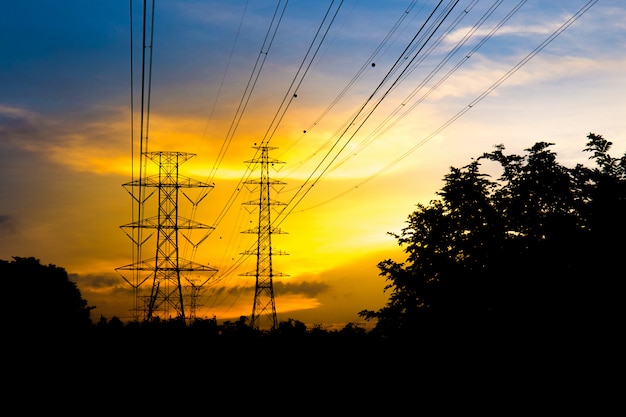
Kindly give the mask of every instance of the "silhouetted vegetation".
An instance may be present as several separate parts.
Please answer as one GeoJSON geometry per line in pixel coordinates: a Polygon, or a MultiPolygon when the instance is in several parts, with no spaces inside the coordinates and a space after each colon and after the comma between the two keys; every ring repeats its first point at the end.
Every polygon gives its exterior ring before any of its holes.
{"type": "Polygon", "coordinates": [[[597,166],[592,169],[579,164],[570,169],[558,164],[550,143],[538,142],[523,155],[506,155],[502,145],[482,155],[463,168],[451,168],[437,199],[427,205],[417,204],[417,210],[409,215],[406,228],[394,235],[407,254],[406,262],[384,260],[377,265],[389,282],[384,290],[390,292],[388,303],[378,311],[362,310],[359,315],[376,323],[371,332],[354,323],[348,323],[343,329],[330,331],[318,324],[310,328],[291,317],[269,332],[252,329],[244,315],[238,321],[219,323],[214,319],[199,319],[188,322],[181,319],[122,322],[118,317],[102,317],[93,324],[90,314],[92,309],[63,269],[54,265],[41,265],[38,259],[15,257],[13,261],[0,261],[0,273],[13,303],[9,323],[19,329],[16,337],[39,335],[57,344],[67,339],[82,353],[100,358],[113,352],[154,358],[166,352],[209,349],[232,358],[249,354],[252,347],[257,347],[256,354],[297,360],[302,351],[354,357],[394,347],[396,354],[402,345],[388,345],[397,339],[425,341],[445,337],[491,337],[503,333],[542,336],[594,330],[603,331],[622,324],[623,309],[619,290],[623,276],[622,256],[625,252],[626,218],[626,157],[612,158],[608,152],[612,144],[599,135],[589,134],[585,150],[597,166]],[[502,168],[502,175],[494,180],[480,169],[485,160],[502,168]]]}
{"type": "Polygon", "coordinates": [[[21,332],[33,335],[53,333],[62,335],[83,333],[90,330],[92,325],[90,312],[94,307],[88,306],[76,284],[69,280],[67,272],[62,268],[55,265],[42,265],[39,260],[33,257],[14,257],[12,261],[0,260],[0,276],[2,277],[4,294],[8,296],[11,316],[9,323],[21,332]]]}
{"type": "Polygon", "coordinates": [[[115,316],[109,319],[102,316],[94,324],[90,313],[95,307],[89,306],[75,283],[69,280],[66,270],[55,265],[43,265],[34,257],[14,257],[12,261],[0,260],[0,274],[5,284],[5,294],[9,295],[11,315],[5,322],[12,330],[9,334],[14,341],[20,342],[38,340],[50,341],[50,346],[63,346],[81,341],[89,345],[102,347],[133,343],[148,349],[152,344],[190,346],[196,343],[204,344],[219,341],[229,348],[237,344],[266,343],[277,341],[302,341],[305,335],[312,334],[311,339],[324,340],[328,337],[362,334],[366,332],[350,322],[341,332],[325,330],[320,324],[309,331],[304,323],[291,318],[279,323],[273,331],[254,330],[248,323],[248,317],[243,316],[237,321],[226,321],[220,324],[215,319],[196,319],[189,321],[178,318],[163,320],[157,317],[148,321],[134,321],[124,322],[115,316]]]}
{"type": "Polygon", "coordinates": [[[623,309],[619,289],[624,278],[623,256],[626,252],[626,157],[612,158],[608,152],[612,144],[601,136],[591,133],[584,150],[597,165],[593,169],[579,164],[570,169],[558,163],[550,143],[538,142],[523,155],[506,155],[504,145],[482,155],[463,168],[451,168],[437,199],[426,205],[418,204],[401,233],[394,235],[407,254],[406,262],[382,261],[378,266],[388,283],[384,290],[390,292],[389,302],[378,311],[363,310],[359,314],[368,320],[377,320],[373,333],[390,338],[407,336],[424,339],[434,336],[450,335],[483,337],[506,334],[557,338],[564,335],[585,335],[589,332],[615,334],[622,325],[623,309]],[[502,169],[502,175],[495,181],[480,170],[483,161],[496,162],[502,169]]]}

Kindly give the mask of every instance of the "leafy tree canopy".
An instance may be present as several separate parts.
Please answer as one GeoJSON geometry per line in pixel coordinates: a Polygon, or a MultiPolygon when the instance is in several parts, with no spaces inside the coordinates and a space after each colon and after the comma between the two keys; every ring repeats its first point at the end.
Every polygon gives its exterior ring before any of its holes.
{"type": "Polygon", "coordinates": [[[408,256],[403,263],[388,259],[379,263],[380,275],[388,279],[384,290],[390,293],[388,303],[378,311],[363,310],[358,314],[368,320],[376,320],[375,332],[388,336],[417,335],[432,331],[447,332],[507,329],[550,332],[557,330],[589,329],[614,326],[623,314],[618,290],[624,277],[623,256],[626,252],[624,240],[626,233],[626,155],[614,159],[608,152],[612,144],[600,135],[589,133],[585,150],[596,166],[590,169],[581,164],[568,168],[558,163],[551,143],[538,142],[523,155],[506,155],[504,145],[497,145],[494,151],[481,155],[462,168],[451,168],[436,199],[426,205],[421,204],[409,215],[406,226],[399,234],[391,233],[408,256]],[[483,161],[497,162],[502,168],[500,178],[493,179],[481,170],[483,161]]]}
{"type": "Polygon", "coordinates": [[[7,320],[20,329],[38,332],[46,331],[59,332],[75,332],[88,329],[91,325],[90,311],[94,308],[87,305],[87,301],[83,298],[76,284],[70,280],[65,269],[54,265],[42,265],[39,260],[33,257],[13,257],[12,261],[0,260],[0,274],[5,292],[10,298],[11,314],[7,320]]]}

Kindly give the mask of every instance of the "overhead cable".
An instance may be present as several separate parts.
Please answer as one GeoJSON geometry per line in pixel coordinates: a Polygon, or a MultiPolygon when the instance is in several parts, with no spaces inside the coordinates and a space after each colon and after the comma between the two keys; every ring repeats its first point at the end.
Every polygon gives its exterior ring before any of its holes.
{"type": "Polygon", "coordinates": [[[565,22],[547,38],[500,78],[462,109],[449,119],[442,125],[400,156],[355,186],[321,203],[306,209],[307,210],[320,206],[341,197],[365,184],[391,168],[440,133],[475,106],[509,78],[542,50],[593,6],[599,0],[592,0],[587,3],[565,22]]]}

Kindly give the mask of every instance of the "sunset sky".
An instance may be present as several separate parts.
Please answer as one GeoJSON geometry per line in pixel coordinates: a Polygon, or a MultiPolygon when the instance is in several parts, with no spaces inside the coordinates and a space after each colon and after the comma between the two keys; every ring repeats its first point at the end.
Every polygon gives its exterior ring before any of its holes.
{"type": "Polygon", "coordinates": [[[388,298],[376,264],[386,258],[405,259],[392,234],[400,232],[415,206],[435,198],[450,167],[461,167],[499,143],[510,153],[521,153],[538,141],[552,142],[562,164],[590,163],[582,150],[591,131],[613,142],[612,156],[621,156],[626,148],[626,4],[620,0],[449,1],[369,0],[321,1],[155,0],[152,48],[142,48],[142,2],[115,0],[24,0],[3,4],[0,27],[0,260],[31,256],[66,269],[93,309],[92,315],[130,319],[131,290],[115,268],[132,263],[133,244],[120,227],[131,222],[135,211],[124,185],[136,175],[142,106],[148,122],[147,150],[188,152],[196,155],[180,166],[182,175],[215,185],[189,217],[213,228],[196,252],[182,247],[185,256],[218,271],[205,285],[200,316],[232,321],[252,312],[254,277],[242,275],[255,269],[255,257],[240,255],[254,244],[254,235],[241,233],[256,225],[258,213],[242,203],[257,199],[256,189],[240,184],[261,174],[245,163],[255,158],[255,146],[264,143],[274,148],[269,156],[280,161],[269,174],[285,184],[274,191],[273,198],[286,204],[275,215],[284,234],[273,235],[272,248],[288,255],[273,257],[274,270],[285,275],[274,279],[278,317],[331,328],[362,321],[357,312],[381,308],[388,298]],[[150,94],[141,94],[143,49],[153,53],[143,66],[150,69],[150,94]]]}

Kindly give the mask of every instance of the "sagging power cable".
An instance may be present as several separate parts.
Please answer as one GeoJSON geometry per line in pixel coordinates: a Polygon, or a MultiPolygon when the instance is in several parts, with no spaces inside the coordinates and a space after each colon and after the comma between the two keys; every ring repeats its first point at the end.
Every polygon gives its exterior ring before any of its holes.
{"type": "Polygon", "coordinates": [[[467,105],[434,131],[408,150],[385,166],[355,186],[323,202],[302,210],[303,211],[312,209],[328,203],[341,197],[356,189],[372,180],[391,168],[430,140],[436,136],[475,106],[509,78],[522,67],[527,63],[564,31],[590,9],[599,0],[592,0],[587,3],[566,21],[562,25],[540,44],[495,82],[467,105]]]}

